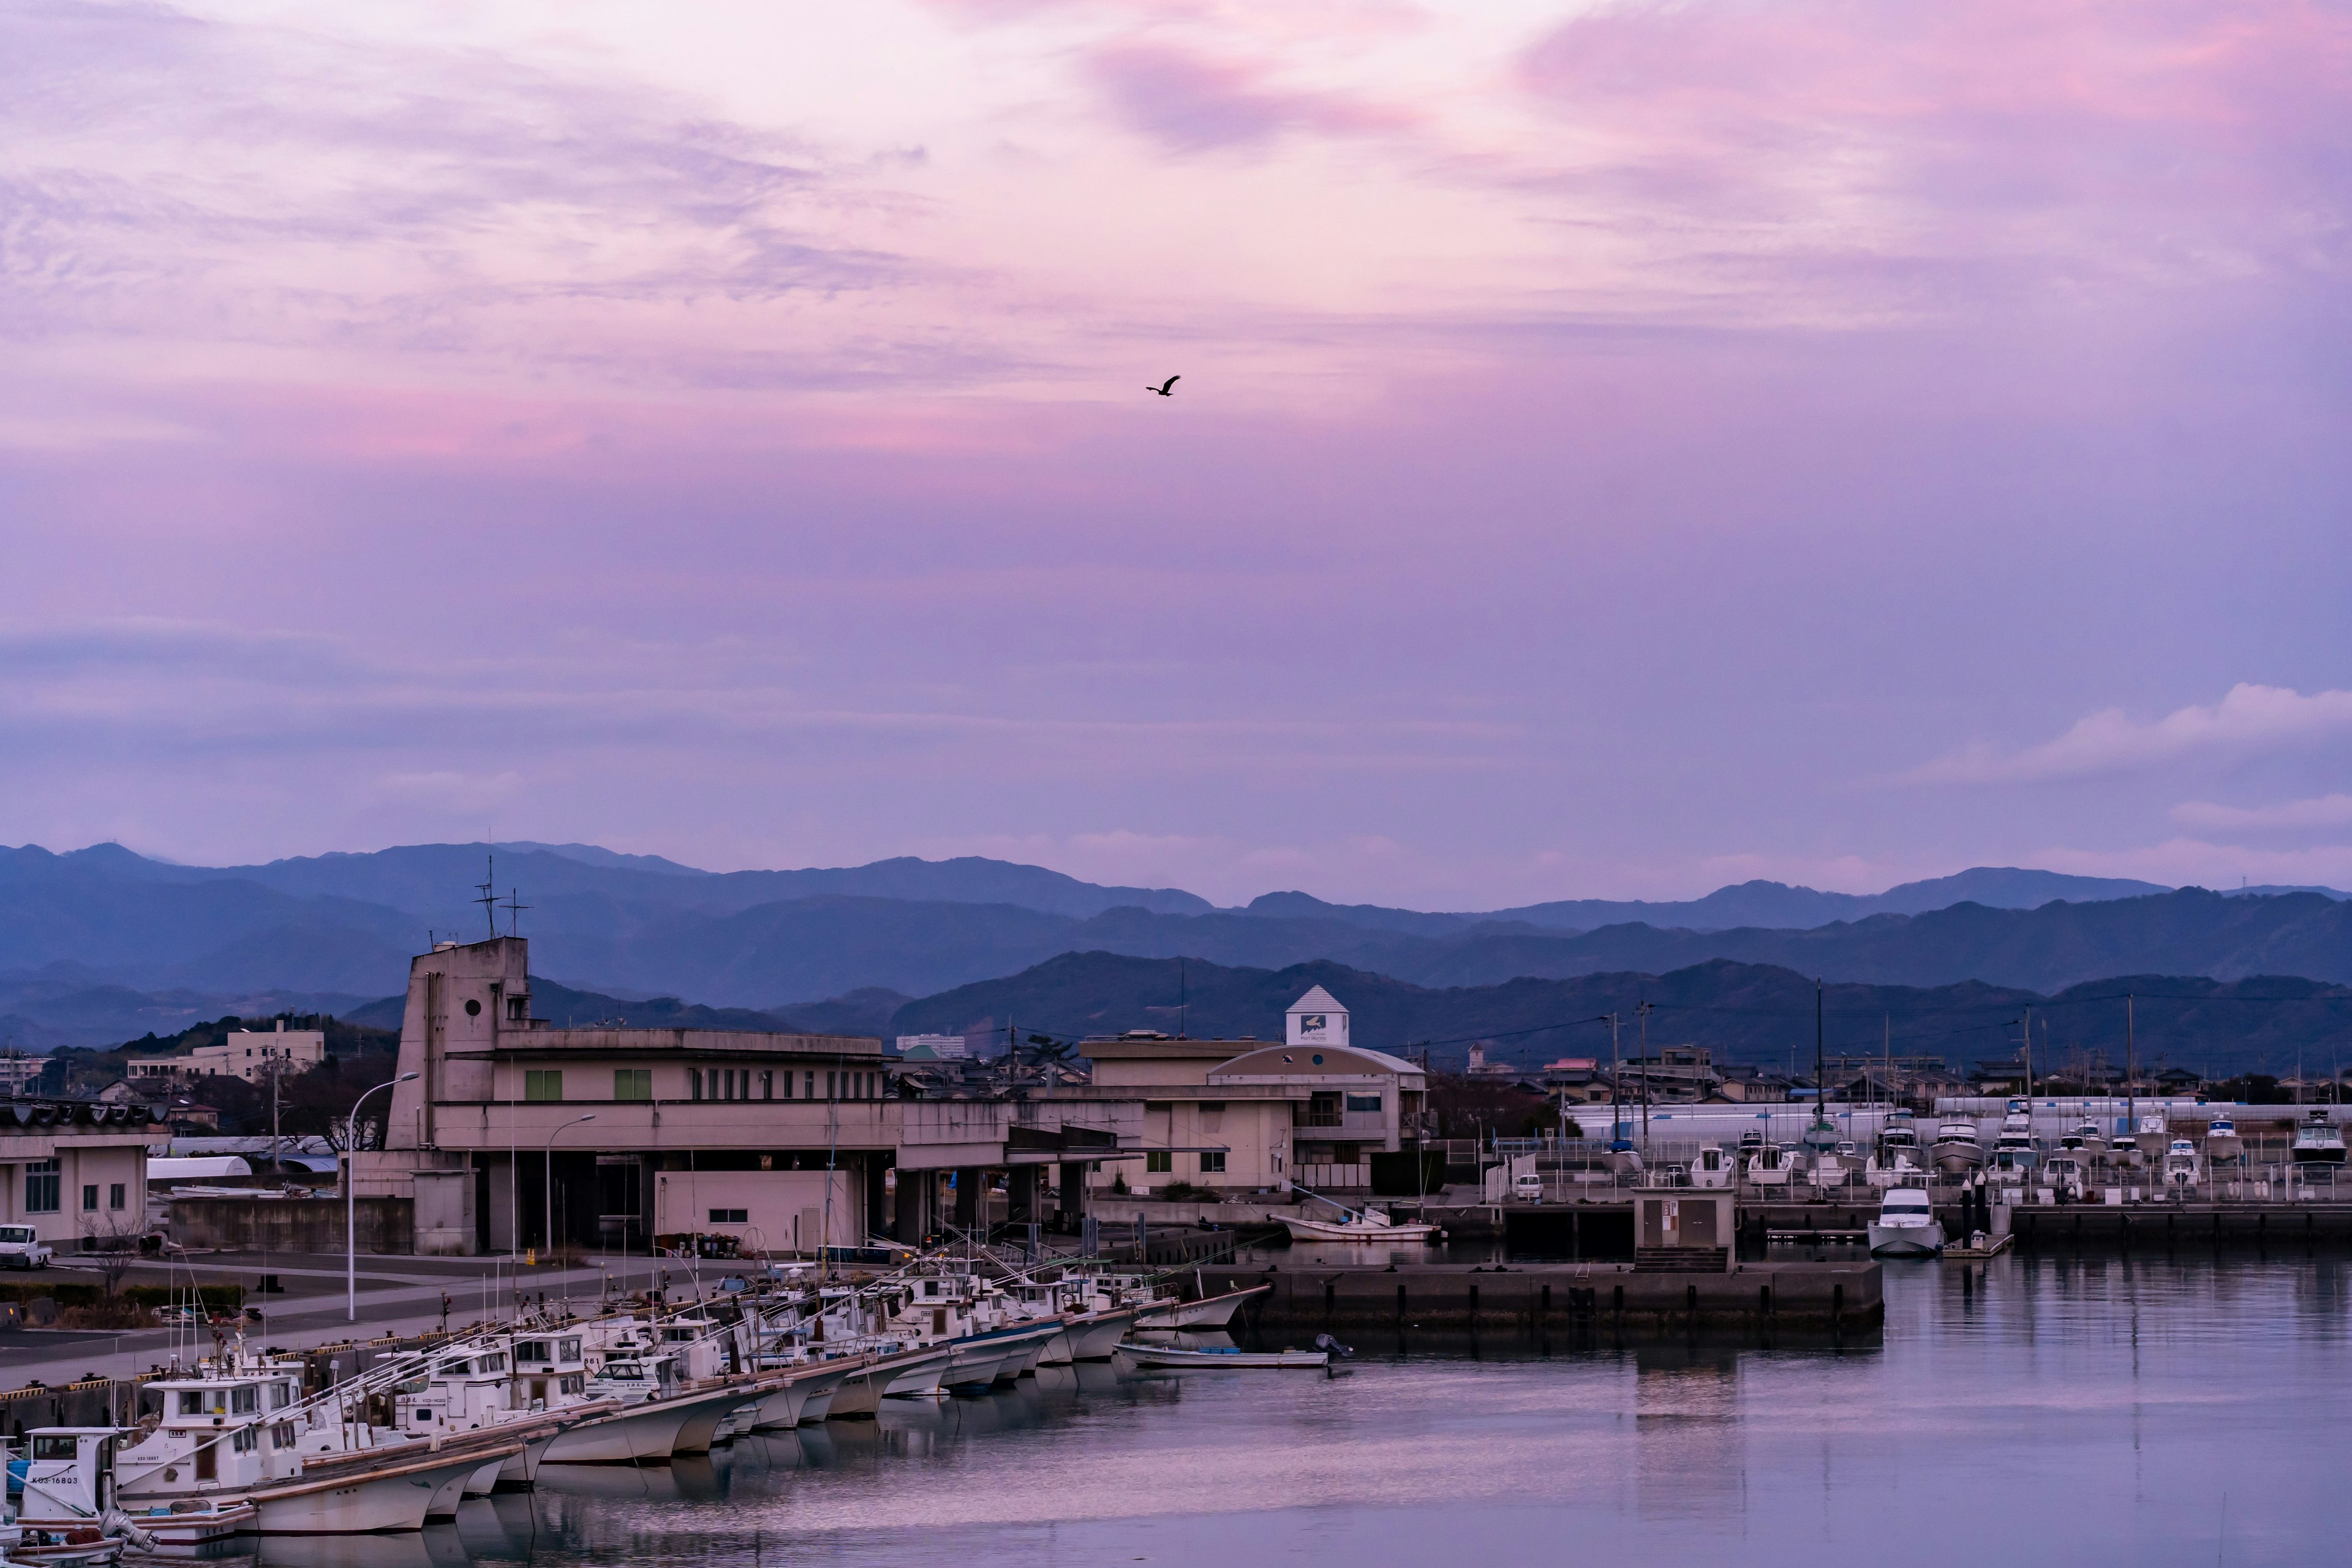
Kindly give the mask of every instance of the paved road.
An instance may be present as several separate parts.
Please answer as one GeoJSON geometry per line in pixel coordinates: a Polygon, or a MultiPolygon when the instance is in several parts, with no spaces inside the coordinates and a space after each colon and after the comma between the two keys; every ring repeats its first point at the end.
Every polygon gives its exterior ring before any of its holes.
{"type": "MultiPolygon", "coordinates": [[[[252,1342],[303,1350],[352,1339],[421,1332],[441,1326],[445,1294],[450,1304],[448,1322],[453,1328],[512,1311],[519,1290],[507,1259],[366,1258],[358,1277],[356,1329],[347,1315],[342,1259],[309,1255],[271,1257],[220,1254],[142,1266],[126,1278],[125,1284],[243,1283],[248,1287],[247,1303],[264,1310],[265,1321],[247,1329],[252,1342]],[[250,1293],[263,1272],[278,1276],[284,1293],[267,1297],[250,1293]]],[[[53,1385],[88,1374],[133,1376],[168,1360],[175,1347],[184,1354],[210,1352],[209,1334],[172,1328],[121,1331],[26,1329],[0,1334],[0,1386],[13,1387],[33,1378],[53,1385]]],[[[691,1275],[681,1261],[614,1257],[568,1268],[547,1265],[522,1269],[520,1294],[525,1305],[571,1303],[585,1311],[611,1290],[641,1289],[660,1281],[667,1268],[675,1296],[691,1290],[691,1275]]],[[[33,1282],[92,1283],[89,1271],[61,1265],[29,1277],[33,1282]]],[[[719,1272],[705,1266],[704,1283],[714,1281],[719,1272]]]]}

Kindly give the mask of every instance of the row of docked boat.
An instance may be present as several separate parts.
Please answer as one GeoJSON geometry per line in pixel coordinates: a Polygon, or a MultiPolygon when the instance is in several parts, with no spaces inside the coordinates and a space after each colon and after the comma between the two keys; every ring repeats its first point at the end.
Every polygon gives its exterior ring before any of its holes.
{"type": "Polygon", "coordinates": [[[877,1413],[884,1398],[933,1398],[1008,1384],[1042,1367],[1109,1359],[1134,1328],[1221,1327],[1249,1291],[1202,1301],[1180,1301],[1153,1277],[1087,1268],[1022,1272],[932,1258],[886,1278],[841,1284],[790,1277],[748,1281],[686,1308],[649,1307],[583,1319],[526,1319],[393,1354],[310,1391],[304,1361],[223,1341],[215,1355],[147,1384],[142,1400],[155,1405],[137,1426],[37,1428],[10,1467],[16,1516],[0,1527],[11,1560],[95,1568],[124,1549],[197,1555],[236,1536],[407,1531],[454,1515],[463,1499],[530,1485],[543,1465],[641,1463],[706,1452],[740,1434],[877,1413]]]}

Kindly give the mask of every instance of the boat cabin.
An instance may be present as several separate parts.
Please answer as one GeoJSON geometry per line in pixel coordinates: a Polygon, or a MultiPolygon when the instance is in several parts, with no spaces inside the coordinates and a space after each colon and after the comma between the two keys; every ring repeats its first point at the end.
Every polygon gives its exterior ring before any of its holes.
{"type": "Polygon", "coordinates": [[[114,1503],[116,1447],[124,1431],[112,1427],[47,1427],[30,1430],[18,1521],[26,1529],[65,1530],[96,1525],[114,1503]]]}
{"type": "Polygon", "coordinates": [[[117,1457],[118,1485],[126,1497],[188,1494],[221,1489],[241,1489],[293,1473],[299,1468],[299,1440],[308,1423],[299,1422],[293,1408],[300,1404],[299,1366],[268,1365],[198,1378],[158,1380],[142,1392],[160,1398],[162,1414],[152,1433],[117,1457]]]}
{"type": "Polygon", "coordinates": [[[583,1394],[587,1373],[583,1336],[576,1333],[516,1339],[511,1345],[513,1367],[510,1405],[519,1409],[540,1409],[577,1400],[583,1394]]]}

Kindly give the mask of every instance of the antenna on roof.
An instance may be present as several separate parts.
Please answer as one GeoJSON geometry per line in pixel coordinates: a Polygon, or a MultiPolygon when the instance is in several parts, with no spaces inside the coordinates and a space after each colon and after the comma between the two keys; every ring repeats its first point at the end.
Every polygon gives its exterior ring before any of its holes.
{"type": "Polygon", "coordinates": [[[498,907],[507,910],[509,913],[509,936],[519,936],[519,913],[531,907],[520,905],[519,901],[519,890],[510,888],[509,901],[498,907]]]}
{"type": "Polygon", "coordinates": [[[496,901],[494,888],[494,857],[486,856],[486,882],[478,885],[482,895],[472,900],[485,905],[489,938],[496,939],[495,921],[496,901]]]}

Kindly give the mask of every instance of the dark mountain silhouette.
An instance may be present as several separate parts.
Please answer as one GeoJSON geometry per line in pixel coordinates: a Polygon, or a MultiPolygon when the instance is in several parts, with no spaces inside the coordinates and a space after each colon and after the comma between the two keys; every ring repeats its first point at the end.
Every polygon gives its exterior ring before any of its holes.
{"type": "MultiPolygon", "coordinates": [[[[1082,1037],[1145,1027],[1176,1033],[1181,983],[1184,1032],[1196,1038],[1281,1037],[1284,1009],[1311,985],[1324,985],[1350,1011],[1354,1043],[1416,1056],[1426,1041],[1433,1065],[1460,1065],[1471,1037],[1491,1040],[1490,1058],[1533,1068],[1559,1057],[1609,1058],[1610,1031],[1598,1016],[1619,1013],[1621,1050],[1629,1057],[1638,1049],[1637,1005],[1650,1002],[1649,1045],[1706,1045],[1723,1060],[1810,1069],[1814,1043],[1814,981],[1788,969],[1715,960],[1662,974],[1622,972],[1477,986],[1426,987],[1326,962],[1257,970],[1170,961],[1092,952],[1062,955],[1020,973],[908,1003],[893,1018],[892,1033],[959,1032],[978,1026],[1082,1037]]],[[[2327,1072],[2326,1047],[2352,1024],[2352,987],[2258,975],[2230,983],[2192,976],[2105,977],[2052,993],[1970,983],[1939,986],[1832,984],[1823,992],[1826,1045],[1832,1055],[1874,1057],[1890,1042],[1897,1054],[1937,1057],[1955,1065],[2015,1058],[2022,1037],[2017,1021],[2030,1004],[2034,1009],[2037,1070],[2101,1057],[2118,1067],[2125,1058],[2125,992],[2132,992],[2138,1059],[2183,1065],[2209,1074],[2290,1068],[2304,1051],[2307,1065],[2327,1072]]]]}

